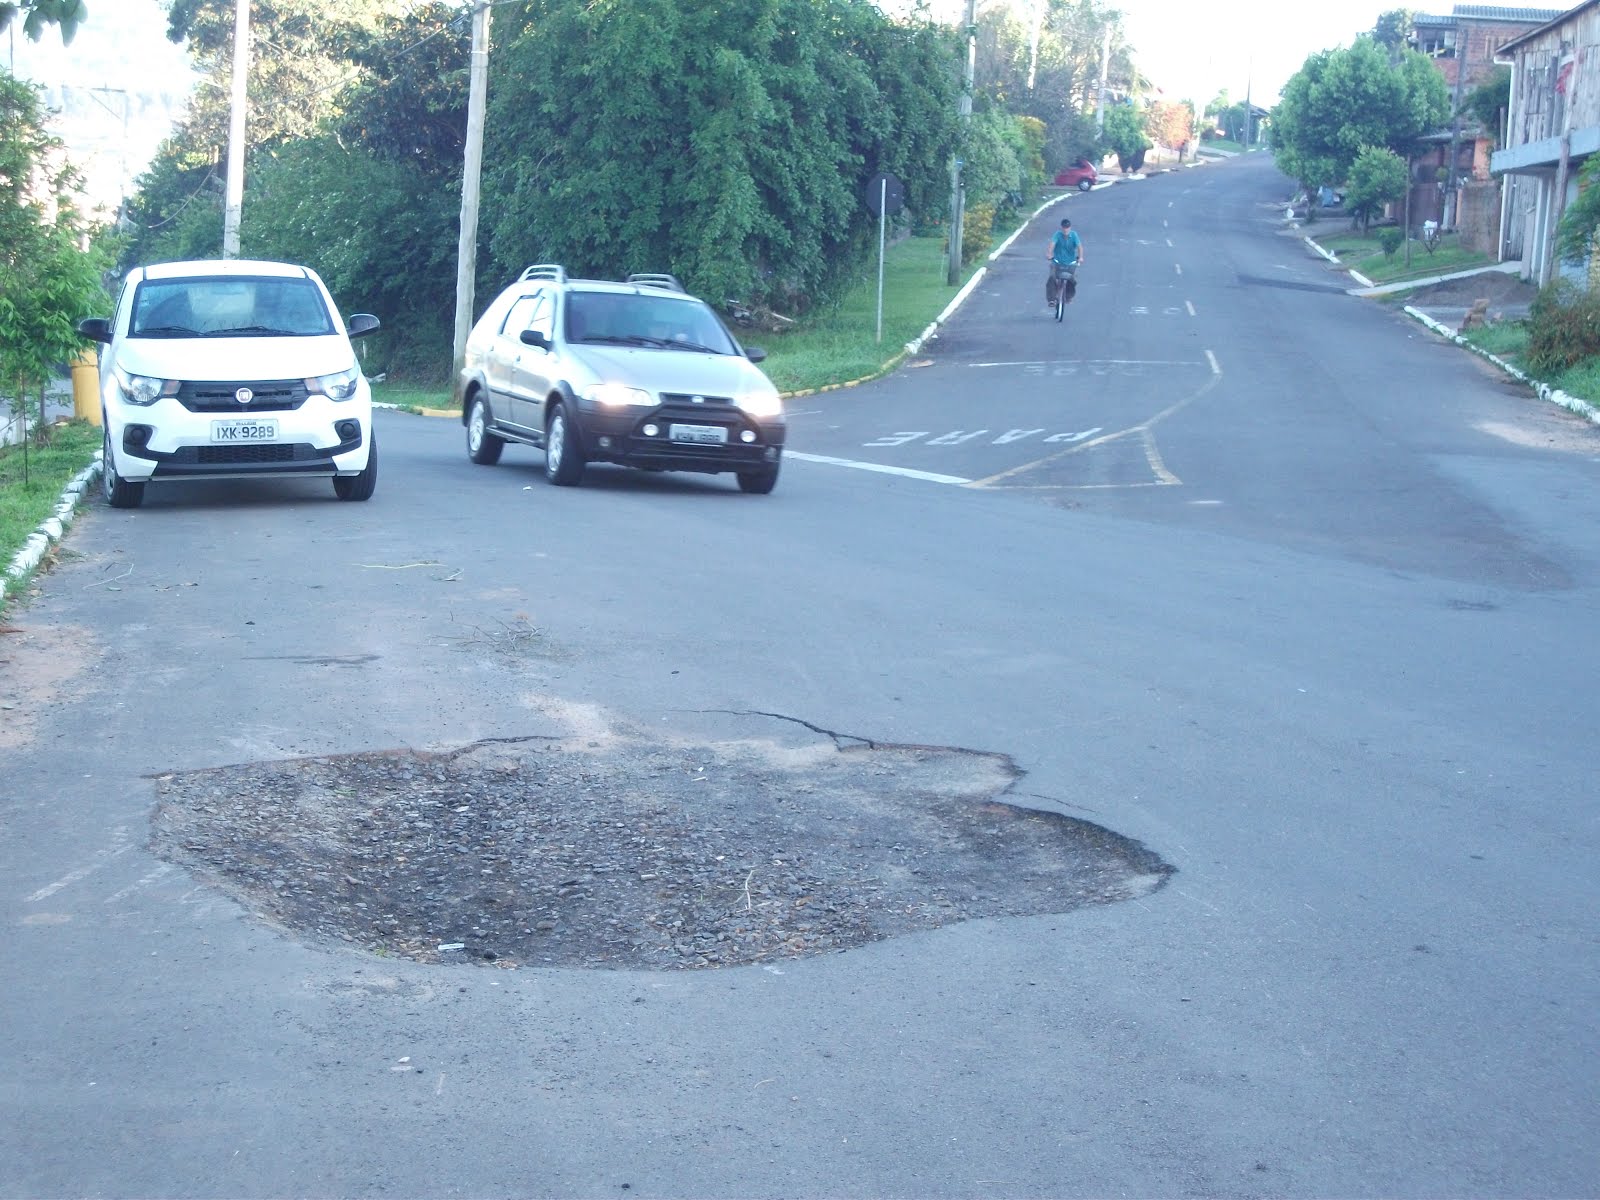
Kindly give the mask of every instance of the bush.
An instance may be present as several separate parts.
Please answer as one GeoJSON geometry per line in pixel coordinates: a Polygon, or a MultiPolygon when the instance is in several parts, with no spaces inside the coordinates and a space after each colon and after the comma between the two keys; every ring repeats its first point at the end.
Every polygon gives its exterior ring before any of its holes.
{"type": "Polygon", "coordinates": [[[990,251],[993,239],[993,228],[996,212],[996,204],[986,201],[971,206],[964,212],[962,235],[962,266],[969,265],[990,251]]]}
{"type": "Polygon", "coordinates": [[[1580,289],[1565,279],[1544,286],[1530,308],[1527,359],[1531,368],[1541,374],[1565,370],[1587,359],[1600,356],[1600,297],[1580,289]]]}
{"type": "Polygon", "coordinates": [[[1393,258],[1403,245],[1405,240],[1405,235],[1401,229],[1391,227],[1382,229],[1377,234],[1380,247],[1387,258],[1393,258]]]}

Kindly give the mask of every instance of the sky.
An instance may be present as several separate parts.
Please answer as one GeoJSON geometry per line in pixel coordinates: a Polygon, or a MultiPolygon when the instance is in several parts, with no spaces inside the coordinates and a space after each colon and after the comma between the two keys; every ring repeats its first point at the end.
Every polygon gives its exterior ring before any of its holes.
{"type": "MultiPolygon", "coordinates": [[[[1319,4],[1305,0],[1233,0],[1225,4],[1209,4],[1201,0],[1112,0],[1124,15],[1124,24],[1142,72],[1170,98],[1206,104],[1226,87],[1233,102],[1244,100],[1248,84],[1252,101],[1270,107],[1285,83],[1313,52],[1338,46],[1348,46],[1358,34],[1372,30],[1380,13],[1403,6],[1399,0],[1382,3],[1342,0],[1319,4]]],[[[1445,14],[1451,10],[1454,1],[1429,5],[1412,0],[1405,6],[1445,14]]]]}

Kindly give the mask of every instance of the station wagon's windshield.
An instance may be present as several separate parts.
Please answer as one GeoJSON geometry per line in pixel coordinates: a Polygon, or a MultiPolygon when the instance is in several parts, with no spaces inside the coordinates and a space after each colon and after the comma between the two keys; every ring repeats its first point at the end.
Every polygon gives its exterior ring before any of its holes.
{"type": "Polygon", "coordinates": [[[136,294],[129,335],[135,337],[166,338],[197,337],[316,336],[334,333],[332,320],[318,287],[306,278],[228,276],[146,280],[136,294]]]}
{"type": "Polygon", "coordinates": [[[697,300],[660,295],[573,290],[566,301],[566,337],[569,342],[640,346],[649,348],[680,349],[732,355],[739,351],[712,311],[697,300]]]}

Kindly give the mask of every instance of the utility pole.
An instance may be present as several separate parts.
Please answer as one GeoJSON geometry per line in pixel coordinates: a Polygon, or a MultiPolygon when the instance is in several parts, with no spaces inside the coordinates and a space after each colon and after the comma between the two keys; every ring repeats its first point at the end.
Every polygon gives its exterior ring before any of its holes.
{"type": "Polygon", "coordinates": [[[1027,90],[1031,93],[1035,90],[1038,56],[1046,5],[1044,0],[1033,0],[1030,60],[1027,81],[1027,90]]]}
{"type": "Polygon", "coordinates": [[[235,24],[228,162],[226,174],[224,226],[222,244],[222,258],[227,259],[238,258],[240,251],[240,231],[246,143],[247,83],[250,55],[249,0],[235,0],[235,24]]]}
{"type": "MultiPolygon", "coordinates": [[[[952,158],[951,173],[952,192],[947,283],[952,286],[959,283],[961,274],[964,207],[963,161],[959,152],[952,158]]],[[[959,105],[959,111],[963,136],[969,126],[972,109],[972,95],[975,79],[976,41],[976,0],[966,0],[965,25],[967,36],[967,56],[964,85],[959,105]]]]}
{"type": "Polygon", "coordinates": [[[1253,110],[1251,98],[1251,94],[1253,79],[1253,55],[1247,62],[1247,83],[1244,107],[1244,146],[1247,151],[1253,142],[1253,110]]]}
{"type": "Polygon", "coordinates": [[[469,99],[459,236],[452,382],[458,378],[464,362],[464,353],[473,318],[477,240],[491,9],[490,0],[474,0],[469,79],[469,99]]]}
{"type": "Polygon", "coordinates": [[[1466,37],[1463,27],[1458,23],[1456,29],[1456,74],[1452,110],[1452,128],[1441,217],[1441,229],[1455,229],[1457,224],[1458,187],[1457,183],[1459,150],[1461,126],[1461,110],[1464,79],[1468,67],[1466,37]]]}
{"type": "Polygon", "coordinates": [[[1103,133],[1111,47],[1112,29],[1108,22],[1104,31],[1099,77],[1096,111],[1096,127],[1097,135],[1103,133]]]}

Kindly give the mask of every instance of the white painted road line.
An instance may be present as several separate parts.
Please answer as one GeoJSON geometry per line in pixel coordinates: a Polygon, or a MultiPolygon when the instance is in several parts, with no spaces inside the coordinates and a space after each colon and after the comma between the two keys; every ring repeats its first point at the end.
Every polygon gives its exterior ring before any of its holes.
{"type": "Polygon", "coordinates": [[[808,454],[786,449],[784,457],[826,465],[830,465],[898,476],[949,485],[965,485],[973,482],[967,478],[922,471],[906,468],[819,455],[808,454]]]}

